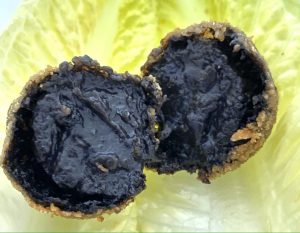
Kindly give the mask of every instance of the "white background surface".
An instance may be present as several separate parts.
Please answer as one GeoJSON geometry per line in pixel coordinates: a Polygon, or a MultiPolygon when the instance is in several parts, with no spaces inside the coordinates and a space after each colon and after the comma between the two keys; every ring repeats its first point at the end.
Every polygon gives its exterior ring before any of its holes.
{"type": "Polygon", "coordinates": [[[14,15],[15,11],[17,7],[23,1],[21,0],[0,0],[0,35],[6,29],[9,24],[11,20],[14,15]]]}

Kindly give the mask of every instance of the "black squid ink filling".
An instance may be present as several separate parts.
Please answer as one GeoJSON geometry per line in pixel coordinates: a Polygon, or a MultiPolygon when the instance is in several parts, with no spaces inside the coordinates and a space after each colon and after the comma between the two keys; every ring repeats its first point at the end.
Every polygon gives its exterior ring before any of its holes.
{"type": "Polygon", "coordinates": [[[180,170],[186,170],[194,173],[197,169],[210,172],[213,166],[222,166],[227,159],[230,151],[236,146],[245,143],[249,140],[242,140],[234,142],[229,139],[239,129],[245,127],[247,123],[254,122],[259,113],[266,105],[262,95],[265,86],[266,76],[258,60],[251,54],[247,50],[239,40],[238,34],[230,29],[226,29],[224,41],[201,38],[197,35],[187,36],[172,36],[163,50],[161,57],[146,68],[146,73],[155,76],[167,98],[162,106],[160,121],[161,132],[159,133],[160,143],[156,156],[146,161],[146,166],[154,169],[161,173],[173,173],[180,170]]]}
{"type": "Polygon", "coordinates": [[[84,64],[89,62],[88,56],[75,60],[75,65],[72,70],[68,70],[68,63],[62,63],[59,70],[52,75],[45,77],[42,82],[32,88],[27,96],[23,98],[21,105],[15,114],[16,120],[8,153],[9,155],[5,162],[8,172],[35,202],[47,208],[52,204],[64,211],[79,211],[85,214],[92,214],[101,209],[108,209],[117,206],[141,192],[145,187],[145,177],[143,173],[143,156],[148,156],[155,153],[156,141],[152,130],[149,125],[148,105],[156,103],[154,96],[146,92],[140,81],[127,74],[117,74],[107,67],[102,67],[101,72],[86,68],[84,64]]]}

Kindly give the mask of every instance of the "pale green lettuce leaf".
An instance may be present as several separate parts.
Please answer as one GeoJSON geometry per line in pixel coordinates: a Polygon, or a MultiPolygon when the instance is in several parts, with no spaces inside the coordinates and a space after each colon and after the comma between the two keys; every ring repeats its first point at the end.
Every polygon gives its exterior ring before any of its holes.
{"type": "Polygon", "coordinates": [[[6,177],[0,171],[0,230],[5,231],[293,231],[300,229],[300,75],[300,2],[295,0],[248,0],[237,1],[213,0],[140,0],[106,0],[75,0],[65,1],[27,0],[19,9],[12,23],[0,37],[0,143],[2,144],[5,134],[5,124],[6,112],[12,100],[17,97],[21,89],[30,76],[48,65],[56,65],[65,60],[70,60],[73,56],[87,54],[96,59],[102,64],[111,66],[118,72],[128,71],[134,73],[139,73],[139,68],[145,61],[151,49],[158,46],[161,38],[170,31],[178,27],[182,28],[206,20],[215,20],[227,22],[245,31],[248,36],[252,38],[257,47],[268,63],[280,95],[278,118],[271,136],[262,149],[251,159],[239,169],[217,179],[210,185],[201,184],[194,175],[180,172],[172,176],[160,175],[147,171],[147,189],[140,194],[135,201],[119,214],[107,215],[102,223],[93,220],[72,220],[41,213],[29,207],[20,193],[13,189],[6,177]]]}

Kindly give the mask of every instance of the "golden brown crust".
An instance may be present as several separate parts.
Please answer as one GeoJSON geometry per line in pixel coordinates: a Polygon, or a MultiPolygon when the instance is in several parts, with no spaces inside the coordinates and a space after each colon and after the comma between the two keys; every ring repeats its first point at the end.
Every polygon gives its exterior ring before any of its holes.
{"type": "MultiPolygon", "coordinates": [[[[15,188],[22,193],[25,199],[29,204],[32,207],[36,209],[41,212],[48,212],[54,215],[70,218],[82,219],[95,218],[100,221],[103,221],[103,214],[107,214],[118,213],[123,209],[130,203],[133,202],[134,198],[130,198],[121,203],[117,206],[107,209],[99,209],[96,213],[90,214],[85,214],[79,211],[76,212],[72,211],[65,211],[56,206],[53,202],[47,207],[41,205],[35,202],[19,184],[15,180],[9,173],[6,168],[7,164],[7,159],[9,155],[9,151],[10,147],[13,137],[13,130],[15,129],[16,119],[14,116],[19,109],[24,98],[31,92],[32,88],[37,86],[48,76],[58,71],[58,68],[49,66],[45,69],[32,76],[25,86],[21,92],[20,97],[15,100],[11,105],[9,109],[7,117],[6,136],[3,147],[2,155],[1,159],[0,164],[3,168],[5,174],[11,182],[14,187],[15,188]]],[[[83,67],[83,69],[97,69],[100,73],[99,67],[83,67]]],[[[72,66],[71,62],[69,65],[72,66]]]]}
{"type": "MultiPolygon", "coordinates": [[[[260,149],[267,138],[270,134],[273,126],[276,120],[277,107],[278,103],[278,94],[267,65],[262,56],[258,52],[252,41],[243,32],[227,23],[211,22],[202,22],[202,23],[189,26],[185,29],[177,29],[167,34],[166,37],[161,40],[161,47],[152,50],[145,64],[141,68],[143,75],[149,75],[148,68],[160,60],[163,55],[164,51],[172,37],[188,36],[198,36],[207,39],[215,39],[221,41],[225,40],[225,32],[227,28],[231,29],[238,34],[239,40],[253,57],[253,59],[257,59],[258,63],[261,67],[267,77],[265,90],[263,92],[263,97],[266,102],[266,106],[258,115],[255,122],[247,124],[245,128],[239,130],[231,136],[231,140],[235,141],[239,139],[250,139],[247,143],[233,148],[223,166],[214,166],[210,172],[199,172],[198,177],[203,182],[208,183],[213,179],[229,171],[231,171],[237,168],[251,157],[256,151],[260,149]]],[[[234,47],[234,50],[239,50],[239,47],[234,47]]]]}

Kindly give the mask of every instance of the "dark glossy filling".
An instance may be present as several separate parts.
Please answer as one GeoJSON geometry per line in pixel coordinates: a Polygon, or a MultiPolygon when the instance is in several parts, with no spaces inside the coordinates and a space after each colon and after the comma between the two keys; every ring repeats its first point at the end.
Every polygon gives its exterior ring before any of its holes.
{"type": "Polygon", "coordinates": [[[262,97],[262,93],[265,87],[265,76],[257,60],[248,53],[239,41],[237,36],[232,30],[227,30],[225,40],[223,41],[205,39],[194,36],[188,37],[172,37],[161,58],[156,62],[148,67],[146,73],[155,76],[167,98],[166,102],[162,105],[160,143],[156,157],[148,161],[146,165],[157,170],[161,173],[172,173],[179,170],[187,170],[194,173],[197,169],[209,172],[214,164],[221,166],[228,157],[230,150],[236,146],[247,142],[247,140],[233,142],[229,139],[237,130],[244,127],[247,123],[255,121],[258,114],[264,107],[265,103],[262,97]]]}
{"type": "Polygon", "coordinates": [[[8,157],[7,166],[8,171],[36,202],[44,206],[48,206],[52,203],[66,211],[80,211],[84,213],[93,213],[99,209],[111,208],[134,196],[145,188],[145,178],[142,172],[142,157],[154,153],[155,149],[155,141],[153,135],[149,128],[149,119],[147,111],[147,98],[144,89],[137,83],[129,79],[118,81],[112,79],[122,79],[121,75],[111,73],[109,78],[105,78],[93,72],[87,71],[63,71],[48,77],[42,84],[32,89],[30,95],[24,99],[21,107],[16,115],[16,125],[8,157]]]}

